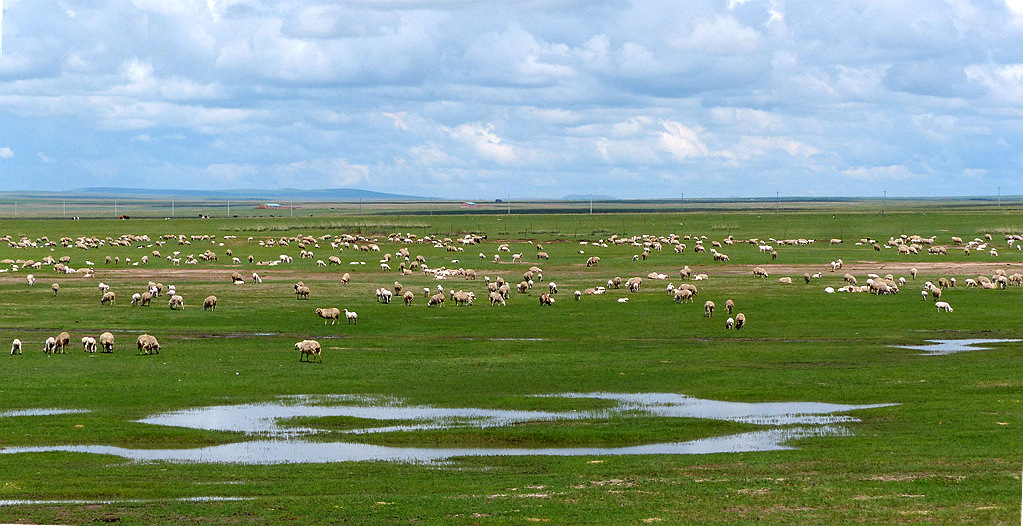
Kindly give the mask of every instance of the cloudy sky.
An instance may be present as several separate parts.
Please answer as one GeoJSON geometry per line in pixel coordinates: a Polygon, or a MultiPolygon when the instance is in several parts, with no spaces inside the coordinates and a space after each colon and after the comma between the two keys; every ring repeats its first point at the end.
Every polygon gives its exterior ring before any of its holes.
{"type": "Polygon", "coordinates": [[[87,186],[206,189],[351,187],[386,192],[454,198],[549,197],[593,193],[625,198],[800,195],[899,196],[1023,194],[1023,0],[718,0],[2,0],[0,68],[0,190],[77,188],[87,186]]]}

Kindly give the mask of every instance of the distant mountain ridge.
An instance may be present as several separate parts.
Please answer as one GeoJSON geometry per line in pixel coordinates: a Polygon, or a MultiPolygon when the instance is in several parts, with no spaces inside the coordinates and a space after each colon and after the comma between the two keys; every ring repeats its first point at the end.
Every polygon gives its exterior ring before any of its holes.
{"type": "Polygon", "coordinates": [[[176,197],[194,199],[227,199],[281,201],[294,200],[318,201],[366,199],[371,200],[425,200],[430,198],[424,197],[387,193],[348,188],[338,188],[315,190],[288,188],[275,190],[255,189],[203,190],[158,189],[107,187],[88,187],[59,192],[9,192],[13,194],[40,197],[70,197],[141,198],[169,198],[176,197]]]}

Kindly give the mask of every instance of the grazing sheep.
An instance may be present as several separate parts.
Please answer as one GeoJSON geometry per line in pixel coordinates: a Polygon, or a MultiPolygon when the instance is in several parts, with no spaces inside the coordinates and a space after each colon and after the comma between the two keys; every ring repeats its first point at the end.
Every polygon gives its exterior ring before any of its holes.
{"type": "Polygon", "coordinates": [[[11,355],[19,354],[23,354],[22,345],[22,341],[17,338],[13,340],[11,350],[11,355]]]}
{"type": "Polygon", "coordinates": [[[928,297],[928,290],[922,290],[921,293],[922,297],[922,301],[926,301],[928,297]]]}
{"type": "Polygon", "coordinates": [[[385,288],[381,288],[378,297],[381,302],[386,304],[390,303],[393,295],[391,291],[385,288]]]}
{"type": "Polygon", "coordinates": [[[912,279],[916,279],[918,272],[919,271],[915,268],[911,268],[910,271],[910,273],[912,277],[912,279]]]}
{"type": "Polygon", "coordinates": [[[467,306],[471,306],[473,304],[474,296],[472,292],[457,291],[452,293],[452,298],[456,306],[460,304],[467,306]]]}
{"type": "Polygon", "coordinates": [[[236,271],[231,274],[230,278],[232,283],[245,282],[241,273],[237,271],[236,271]]]}
{"type": "Polygon", "coordinates": [[[499,303],[503,306],[507,306],[503,295],[498,292],[494,291],[489,293],[489,298],[491,302],[491,307],[499,303]]]}
{"type": "Polygon", "coordinates": [[[262,283],[262,279],[258,273],[252,272],[252,277],[253,283],[257,284],[261,284],[262,283]]]}
{"type": "Polygon", "coordinates": [[[52,283],[51,289],[53,292],[54,296],[57,296],[58,293],[60,288],[59,284],[55,283],[53,285],[52,283]]]}
{"type": "Polygon", "coordinates": [[[935,302],[936,311],[939,312],[943,311],[951,313],[953,310],[949,303],[943,301],[935,302]]]}
{"type": "Polygon", "coordinates": [[[714,312],[715,306],[714,302],[709,300],[705,302],[705,316],[708,317],[712,317],[714,312]]]}
{"type": "Polygon", "coordinates": [[[931,294],[933,298],[936,301],[941,299],[942,293],[941,289],[940,289],[936,287],[932,287],[931,290],[931,294]]]}
{"type": "Polygon", "coordinates": [[[735,329],[738,330],[742,329],[745,324],[746,319],[743,313],[737,313],[735,321],[735,329]]]}
{"type": "Polygon", "coordinates": [[[95,353],[97,349],[97,343],[95,338],[86,336],[81,339],[83,346],[83,351],[89,353],[95,353]]]}
{"type": "Polygon", "coordinates": [[[340,314],[340,310],[336,308],[317,308],[315,312],[320,317],[324,319],[324,323],[326,326],[328,319],[333,326],[338,321],[340,314]]]}
{"type": "Polygon", "coordinates": [[[151,298],[152,300],[153,294],[149,291],[141,293],[141,301],[140,305],[143,307],[147,307],[150,306],[151,298]]]}
{"type": "Polygon", "coordinates": [[[44,343],[44,354],[56,353],[56,338],[52,337],[48,337],[44,343]]]}
{"type": "Polygon", "coordinates": [[[403,296],[403,301],[404,299],[405,306],[411,306],[412,303],[414,298],[414,295],[412,291],[406,291],[403,296]]]}
{"type": "Polygon", "coordinates": [[[557,284],[554,282],[549,282],[549,294],[554,295],[558,293],[557,284]]]}
{"type": "Polygon", "coordinates": [[[98,289],[102,292],[100,293],[105,293],[109,291],[110,287],[110,286],[102,282],[98,284],[98,289]]]}
{"type": "Polygon", "coordinates": [[[300,351],[300,362],[305,361],[312,361],[313,358],[318,358],[320,363],[322,363],[322,358],[321,347],[318,341],[314,340],[305,340],[296,343],[294,349],[300,351]]]}
{"type": "Polygon", "coordinates": [[[115,292],[107,292],[102,295],[101,301],[101,305],[104,305],[108,303],[112,306],[115,300],[115,292]]]}
{"type": "Polygon", "coordinates": [[[139,353],[148,355],[153,354],[158,354],[161,348],[156,338],[148,334],[142,334],[137,339],[137,346],[139,353]]]}
{"type": "Polygon", "coordinates": [[[735,322],[734,318],[729,317],[726,321],[725,326],[726,330],[729,330],[733,328],[735,324],[735,322]]]}
{"type": "Polygon", "coordinates": [[[303,285],[296,285],[295,289],[296,295],[296,299],[304,299],[309,300],[310,290],[307,286],[303,285]]]}
{"type": "Polygon", "coordinates": [[[215,295],[210,295],[204,299],[203,306],[203,310],[208,310],[215,311],[218,299],[215,295]]]}
{"type": "Polygon", "coordinates": [[[598,265],[600,260],[600,258],[596,256],[592,256],[587,260],[586,265],[588,267],[593,267],[598,265]]]}
{"type": "Polygon", "coordinates": [[[522,281],[517,286],[517,288],[518,292],[522,293],[526,293],[528,291],[529,287],[528,283],[526,281],[522,281]]]}
{"type": "Polygon", "coordinates": [[[60,350],[62,354],[66,353],[66,348],[70,341],[70,335],[66,332],[61,332],[56,338],[55,348],[60,350]]]}
{"type": "Polygon", "coordinates": [[[729,299],[727,300],[726,301],[725,306],[726,310],[729,315],[731,314],[734,308],[734,304],[733,300],[729,299]]]}
{"type": "Polygon", "coordinates": [[[541,306],[552,306],[555,301],[556,300],[549,295],[545,293],[540,295],[539,300],[541,306]]]}
{"type": "Polygon", "coordinates": [[[140,303],[142,299],[142,295],[139,293],[134,293],[131,298],[131,302],[130,302],[132,306],[138,306],[140,303]]]}
{"type": "Polygon", "coordinates": [[[172,295],[168,301],[168,305],[171,310],[179,310],[183,309],[183,298],[178,295],[172,295]]]}
{"type": "Polygon", "coordinates": [[[752,272],[753,272],[754,277],[765,277],[763,278],[769,277],[769,273],[768,272],[765,268],[761,267],[755,267],[752,272]]]}
{"type": "Polygon", "coordinates": [[[32,287],[35,283],[35,278],[33,274],[29,274],[28,276],[27,274],[27,284],[32,287]]]}
{"type": "Polygon", "coordinates": [[[577,290],[575,291],[574,292],[574,296],[575,300],[579,301],[582,295],[582,292],[578,290],[577,290]]]}
{"type": "Polygon", "coordinates": [[[103,348],[103,352],[109,353],[113,352],[114,342],[114,337],[112,333],[108,332],[105,332],[100,335],[99,340],[99,345],[103,348]]]}
{"type": "Polygon", "coordinates": [[[445,298],[443,293],[438,293],[429,297],[428,303],[428,307],[436,305],[443,307],[444,305],[445,298]]]}

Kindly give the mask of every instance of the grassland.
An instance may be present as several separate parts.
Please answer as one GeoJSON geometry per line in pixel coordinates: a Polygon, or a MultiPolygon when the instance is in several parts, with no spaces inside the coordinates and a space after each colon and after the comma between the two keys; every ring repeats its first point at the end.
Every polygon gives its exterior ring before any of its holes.
{"type": "MultiPolygon", "coordinates": [[[[260,466],[129,462],[119,457],[55,452],[0,455],[0,500],[34,502],[0,507],[0,522],[243,523],[357,524],[404,523],[516,524],[543,521],[559,524],[732,523],[786,524],[899,523],[1014,524],[1020,509],[1023,427],[1021,343],[996,344],[991,349],[936,357],[891,347],[932,338],[1023,338],[1022,290],[950,289],[943,297],[956,311],[942,315],[919,296],[922,281],[945,276],[963,278],[1023,269],[1023,254],[1005,245],[1004,233],[1023,233],[1018,205],[910,204],[880,214],[873,204],[832,204],[777,211],[756,206],[685,212],[578,214],[462,214],[396,207],[360,215],[334,208],[305,208],[303,216],[196,219],[0,219],[0,234],[27,238],[175,234],[219,236],[214,244],[108,247],[84,251],[64,247],[0,248],[0,260],[71,256],[75,268],[95,261],[96,279],[34,269],[38,284],[29,288],[23,271],[0,274],[0,341],[24,340],[24,356],[0,355],[0,411],[40,408],[88,409],[84,414],[0,418],[0,447],[94,444],[139,448],[187,448],[249,440],[238,434],[146,425],[135,420],[175,409],[273,400],[285,394],[357,394],[394,397],[419,405],[505,409],[585,410],[600,404],[594,401],[535,398],[529,395],[569,392],[680,393],[706,399],[746,402],[807,401],[897,405],[854,412],[853,436],[801,438],[784,451],[710,455],[465,457],[430,465],[372,462],[260,466]],[[485,303],[484,283],[380,271],[379,258],[400,248],[384,241],[393,232],[456,238],[470,232],[488,235],[486,242],[456,254],[427,245],[404,245],[435,267],[466,268],[514,282],[534,263],[560,287],[554,307],[539,307],[541,285],[497,308],[485,303]],[[705,253],[658,251],[636,262],[637,247],[579,245],[613,236],[674,234],[741,238],[842,238],[839,245],[777,246],[777,261],[747,243],[721,247],[732,261],[717,264],[705,253]],[[950,251],[947,256],[905,256],[856,245],[856,240],[914,234],[972,239],[990,233],[1000,253],[950,251]],[[572,301],[571,291],[604,284],[607,279],[663,272],[676,284],[683,264],[708,274],[694,305],[675,305],[663,290],[667,282],[646,280],[640,293],[617,291],[572,301]],[[378,238],[382,253],[344,251],[340,268],[315,266],[336,252],[322,242],[312,259],[298,259],[298,246],[260,248],[260,239],[348,233],[378,238]],[[842,285],[826,264],[840,257],[861,282],[869,272],[907,277],[915,265],[922,273],[895,296],[822,293],[823,287],[842,285]],[[119,341],[114,354],[42,354],[42,340],[65,329],[76,339],[112,330],[119,341]],[[150,280],[176,285],[187,307],[174,313],[158,300],[149,308],[130,307],[127,299],[150,280]],[[475,291],[479,299],[473,307],[427,308],[420,289],[438,285],[475,291]],[[125,265],[154,250],[199,254],[208,248],[219,254],[218,262],[176,267],[159,257],[146,266],[125,265]],[[377,304],[373,291],[397,280],[420,294],[413,307],[377,304]],[[312,311],[322,305],[358,311],[359,325],[325,325],[312,311]],[[299,364],[293,342],[314,337],[324,344],[323,364],[299,364]],[[722,306],[729,297],[750,320],[743,332],[724,330],[722,306]],[[157,356],[138,356],[132,342],[143,331],[158,336],[164,350],[157,356]],[[500,242],[525,255],[523,264],[492,260],[500,242]],[[99,306],[98,281],[109,284],[119,297],[114,307],[99,306]],[[294,263],[265,268],[243,261],[250,253],[257,262],[292,254],[294,263]],[[261,272],[264,284],[230,285],[229,275],[261,272]],[[291,285],[301,279],[313,290],[310,301],[295,300],[291,285]],[[220,298],[216,312],[203,312],[200,301],[210,293],[220,298]],[[720,312],[711,320],[703,316],[702,301],[715,300],[720,312]],[[753,265],[768,266],[773,276],[759,281],[749,273],[753,265]],[[551,261],[535,261],[535,243],[542,243],[551,261]],[[809,286],[800,282],[807,271],[824,273],[809,286]],[[590,254],[602,257],[594,269],[583,265],[590,254]],[[788,275],[800,283],[781,286],[775,278],[788,275]],[[120,265],[102,263],[106,255],[120,258],[120,265]],[[196,496],[243,500],[195,501],[196,496]],[[228,248],[244,262],[231,264],[228,248]]],[[[726,435],[756,428],[749,423],[628,416],[564,422],[537,421],[511,427],[388,433],[360,436],[358,441],[383,445],[501,447],[622,446],[726,435]]],[[[363,422],[335,418],[291,421],[324,429],[319,441],[363,422]]]]}

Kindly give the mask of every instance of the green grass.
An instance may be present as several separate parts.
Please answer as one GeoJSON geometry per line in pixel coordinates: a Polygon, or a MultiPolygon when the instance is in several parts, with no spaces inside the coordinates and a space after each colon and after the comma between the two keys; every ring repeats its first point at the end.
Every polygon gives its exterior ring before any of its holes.
{"type": "MultiPolygon", "coordinates": [[[[665,392],[738,402],[814,401],[851,404],[898,403],[852,413],[862,421],[846,425],[855,436],[802,439],[789,451],[701,456],[472,457],[426,466],[377,462],[264,466],[134,463],[115,457],[62,453],[0,455],[0,500],[93,500],[111,503],[0,506],[0,522],[75,523],[116,520],[128,524],[200,522],[229,523],[376,524],[390,522],[521,524],[535,518],[562,524],[642,524],[649,518],[671,523],[1014,523],[1019,511],[1023,369],[1018,342],[936,358],[892,346],[936,338],[1023,338],[1023,322],[1018,314],[1023,288],[994,291],[958,288],[944,292],[956,312],[942,315],[918,294],[926,279],[1021,271],[1023,254],[1006,246],[1003,235],[1023,230],[1017,208],[897,203],[901,208],[882,216],[862,205],[678,213],[346,216],[326,208],[295,218],[92,220],[3,219],[0,233],[30,239],[131,234],[215,234],[216,243],[93,249],[0,247],[0,260],[71,256],[75,269],[96,262],[96,279],[32,269],[38,284],[28,288],[23,271],[0,274],[0,341],[24,340],[24,356],[0,355],[0,411],[49,407],[89,409],[87,414],[0,418],[0,447],[98,443],[133,448],[197,447],[248,440],[237,434],[145,425],[135,421],[162,410],[268,401],[293,394],[349,394],[393,397],[415,405],[561,411],[600,409],[614,405],[606,401],[533,397],[562,392],[665,392]],[[613,236],[674,233],[722,238],[816,238],[826,242],[796,247],[776,245],[777,262],[748,244],[725,245],[730,263],[714,263],[708,254],[665,250],[635,262],[640,247],[579,245],[613,236]],[[487,234],[487,242],[453,253],[427,245],[403,245],[434,267],[477,269],[477,282],[380,271],[378,260],[402,247],[385,241],[394,232],[456,238],[469,231],[487,234]],[[886,239],[904,234],[972,239],[989,232],[1000,253],[903,256],[854,244],[861,238],[886,239]],[[572,291],[605,284],[608,279],[664,272],[675,285],[682,265],[709,274],[693,304],[678,305],[663,291],[667,281],[645,279],[640,293],[618,290],[573,301],[572,291]],[[840,287],[843,272],[829,273],[828,262],[841,257],[862,282],[870,271],[908,277],[907,267],[919,264],[922,273],[898,295],[823,294],[824,286],[840,287]],[[259,247],[258,240],[357,233],[378,238],[382,252],[336,251],[322,241],[311,259],[298,259],[298,245],[259,247]],[[497,307],[486,302],[484,275],[517,283],[533,263],[543,267],[545,282],[497,307]],[[186,301],[184,311],[170,311],[163,296],[147,308],[129,307],[129,298],[151,280],[175,285],[186,301]],[[427,308],[422,287],[475,290],[475,306],[427,308]],[[414,306],[376,304],[373,291],[397,280],[417,295],[414,306]],[[114,354],[84,355],[77,340],[110,329],[118,339],[114,354]],[[324,325],[313,309],[331,306],[358,311],[359,325],[324,325]],[[293,343],[310,337],[323,343],[323,364],[300,364],[293,343]],[[175,250],[198,255],[210,248],[219,262],[175,267],[164,258],[175,250]],[[724,301],[730,297],[749,320],[743,331],[725,331],[724,301]],[[72,335],[67,355],[43,355],[42,341],[64,329],[72,335]],[[133,341],[142,332],[157,335],[164,349],[158,356],[138,356],[133,341]],[[492,259],[500,242],[525,255],[523,263],[492,259]],[[233,271],[261,273],[264,284],[230,285],[233,271]],[[552,279],[560,287],[554,307],[541,307],[537,299],[552,279]],[[118,293],[114,307],[99,306],[99,281],[118,293]],[[292,254],[294,263],[269,267],[247,263],[250,253],[257,262],[292,254]],[[300,279],[312,289],[311,300],[296,300],[291,286],[300,279]],[[202,312],[201,301],[211,293],[219,297],[217,312],[202,312]],[[199,496],[238,497],[246,500],[211,502],[178,501],[199,496]],[[125,266],[156,249],[163,255],[144,266],[125,266]],[[772,265],[770,279],[753,279],[753,265],[772,265]],[[315,260],[340,255],[342,266],[317,267],[315,260]],[[537,242],[552,256],[549,262],[534,261],[537,242]],[[714,319],[703,317],[704,300],[718,304],[714,319]],[[824,271],[821,279],[802,285],[806,272],[824,271]],[[585,268],[589,255],[600,255],[600,266],[585,268]],[[798,282],[782,286],[776,279],[786,274],[798,282]],[[102,263],[106,255],[122,259],[120,265],[102,263]],[[226,250],[243,260],[234,266],[226,250]],[[49,284],[62,285],[55,298],[49,284]]],[[[322,429],[315,439],[417,447],[525,447],[624,446],[726,435],[759,427],[711,420],[659,418],[632,415],[564,422],[532,421],[517,426],[353,435],[345,430],[397,423],[338,417],[289,419],[285,425],[322,429]]]]}

